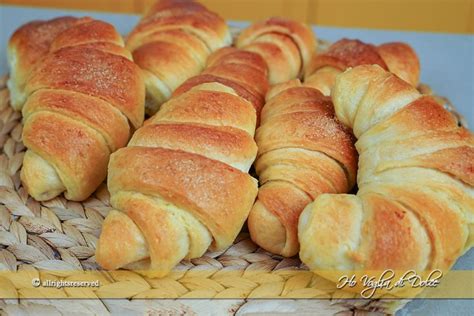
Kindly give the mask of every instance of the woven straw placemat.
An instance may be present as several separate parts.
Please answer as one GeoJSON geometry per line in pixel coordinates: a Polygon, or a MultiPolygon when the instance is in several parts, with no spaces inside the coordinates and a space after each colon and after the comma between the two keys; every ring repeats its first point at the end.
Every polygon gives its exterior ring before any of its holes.
{"type": "MultiPolygon", "coordinates": [[[[101,287],[96,289],[84,289],[90,299],[73,300],[68,298],[77,296],[77,292],[66,289],[46,289],[54,292],[54,297],[64,297],[60,300],[46,299],[31,299],[32,285],[12,278],[0,276],[0,297],[9,298],[0,300],[0,314],[101,314],[112,312],[124,314],[191,315],[212,313],[218,315],[236,314],[240,315],[278,313],[357,315],[364,314],[392,314],[408,300],[369,299],[356,299],[354,294],[336,289],[334,284],[308,271],[297,258],[285,258],[271,254],[259,248],[251,241],[247,232],[243,231],[229,249],[216,253],[208,252],[201,258],[183,262],[165,279],[151,279],[131,271],[101,272],[101,287]],[[282,300],[252,298],[287,298],[282,300]],[[224,300],[211,298],[229,298],[224,300]],[[155,298],[172,298],[167,300],[155,298]]],[[[101,229],[101,225],[110,208],[107,189],[104,184],[87,200],[81,203],[69,201],[62,197],[40,203],[30,197],[22,186],[19,175],[25,148],[21,141],[22,128],[20,112],[14,112],[9,103],[9,95],[5,75],[0,82],[0,271],[26,272],[30,275],[42,278],[74,278],[75,271],[100,270],[94,258],[95,249],[101,229]],[[53,271],[73,271],[63,277],[53,271]]],[[[429,92],[429,87],[423,86],[424,92],[429,92]]]]}

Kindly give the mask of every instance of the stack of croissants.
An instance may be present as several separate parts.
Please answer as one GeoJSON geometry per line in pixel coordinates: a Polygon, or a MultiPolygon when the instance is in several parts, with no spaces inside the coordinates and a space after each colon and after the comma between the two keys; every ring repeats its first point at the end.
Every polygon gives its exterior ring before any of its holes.
{"type": "Polygon", "coordinates": [[[250,25],[233,39],[225,20],[196,1],[162,0],[153,5],[124,40],[111,24],[89,18],[62,17],[51,20],[30,22],[16,30],[8,44],[9,82],[12,108],[23,113],[23,141],[27,149],[20,175],[24,187],[33,198],[41,202],[63,194],[68,200],[85,201],[106,178],[112,209],[104,221],[95,260],[105,269],[135,269],[155,278],[165,276],[183,259],[198,258],[210,250],[223,250],[231,245],[246,222],[253,241],[268,252],[287,257],[298,255],[310,269],[322,275],[329,270],[447,270],[474,242],[474,134],[457,124],[456,118],[432,97],[419,93],[419,58],[409,45],[396,42],[378,46],[344,38],[323,51],[317,50],[316,38],[309,26],[284,18],[272,18],[250,25]]]}

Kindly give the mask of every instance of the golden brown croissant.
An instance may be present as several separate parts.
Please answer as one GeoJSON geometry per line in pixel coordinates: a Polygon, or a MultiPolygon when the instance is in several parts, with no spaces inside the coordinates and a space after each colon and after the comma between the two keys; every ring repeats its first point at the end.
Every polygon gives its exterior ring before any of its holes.
{"type": "Polygon", "coordinates": [[[366,64],[376,64],[398,76],[412,85],[416,87],[419,82],[420,67],[418,58],[414,50],[407,44],[399,42],[386,43],[378,46],[371,45],[358,40],[343,39],[332,44],[326,52],[314,55],[309,66],[306,70],[305,75],[305,84],[313,87],[319,90],[325,95],[330,95],[333,86],[337,75],[350,67],[366,64]]]}
{"type": "Polygon", "coordinates": [[[285,82],[296,78],[301,75],[305,67],[309,64],[311,57],[316,49],[316,39],[311,29],[304,24],[299,22],[282,18],[274,17],[264,21],[256,23],[241,32],[236,42],[237,47],[257,53],[261,55],[267,63],[269,71],[269,81],[271,85],[285,82]]]}
{"type": "MultiPolygon", "coordinates": [[[[41,22],[29,24],[15,33],[9,45],[10,57],[13,61],[11,82],[14,87],[24,87],[22,92],[26,101],[22,109],[24,125],[22,139],[28,149],[25,155],[21,172],[21,179],[29,194],[37,200],[49,200],[65,191],[66,198],[77,201],[86,199],[105,178],[110,153],[126,145],[132,128],[137,128],[142,124],[144,116],[144,82],[139,68],[130,60],[131,56],[124,47],[123,41],[112,25],[88,18],[77,19],[67,28],[61,24],[62,31],[58,32],[57,22],[41,22]],[[42,38],[37,38],[37,43],[34,36],[49,30],[48,24],[54,31],[55,37],[50,39],[50,34],[45,33],[46,41],[42,38]],[[44,49],[42,58],[35,49],[47,44],[50,48],[44,49]],[[31,46],[25,45],[25,40],[31,40],[31,46]],[[28,76],[27,83],[23,85],[24,76],[28,76]],[[33,62],[33,58],[39,58],[38,62],[33,62]]],[[[70,19],[66,17],[63,22],[69,25],[70,19]]]]}
{"type": "Polygon", "coordinates": [[[255,167],[260,180],[258,198],[249,215],[248,225],[252,239],[260,246],[271,252],[286,256],[292,256],[298,253],[297,225],[299,216],[304,207],[322,193],[339,193],[348,192],[355,182],[357,166],[357,153],[353,145],[352,135],[334,118],[334,110],[330,98],[323,96],[318,90],[303,86],[298,79],[273,87],[267,95],[267,102],[262,110],[261,125],[257,130],[256,141],[259,149],[255,167]]]}
{"type": "Polygon", "coordinates": [[[128,146],[113,154],[109,165],[108,182],[112,206],[117,209],[110,212],[104,222],[96,254],[97,263],[108,270],[123,267],[145,270],[151,276],[165,276],[180,260],[202,256],[208,248],[223,249],[231,244],[244,224],[257,194],[257,181],[247,173],[257,154],[257,147],[253,138],[260,104],[251,102],[261,99],[267,84],[265,63],[259,55],[233,48],[225,49],[210,57],[210,66],[204,74],[189,79],[177,90],[172,98],[161,106],[160,110],[136,131],[128,146]],[[256,86],[252,85],[259,80],[263,80],[256,86]]]}
{"type": "Polygon", "coordinates": [[[169,99],[173,91],[186,80],[200,73],[205,67],[207,58],[211,53],[220,48],[231,44],[232,39],[226,23],[220,16],[208,10],[202,5],[191,0],[162,0],[156,2],[144,16],[127,39],[127,48],[132,52],[134,60],[144,71],[147,91],[146,104],[146,112],[150,115],[156,113],[162,103],[169,99]]]}
{"type": "Polygon", "coordinates": [[[22,26],[15,31],[9,41],[7,49],[7,56],[10,69],[10,78],[7,83],[10,91],[11,105],[15,109],[20,111],[26,99],[24,92],[25,85],[29,75],[35,64],[43,58],[49,52],[52,41],[62,32],[74,25],[81,22],[81,19],[70,17],[62,17],[46,21],[32,21],[22,26]]]}
{"type": "Polygon", "coordinates": [[[343,123],[352,128],[357,139],[356,147],[359,153],[358,195],[347,195],[323,194],[305,208],[299,221],[300,256],[303,262],[318,273],[324,274],[323,270],[357,270],[362,271],[391,269],[404,271],[412,269],[418,270],[449,269],[458,257],[473,245],[474,212],[474,136],[467,129],[458,126],[455,118],[431,97],[422,95],[411,85],[376,65],[362,65],[347,71],[337,77],[332,96],[337,116],[343,123]]]}

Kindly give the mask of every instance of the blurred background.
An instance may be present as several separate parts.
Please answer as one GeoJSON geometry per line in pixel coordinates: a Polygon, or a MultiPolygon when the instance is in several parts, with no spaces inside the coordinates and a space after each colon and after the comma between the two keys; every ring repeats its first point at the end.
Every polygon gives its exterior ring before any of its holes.
{"type": "MultiPolygon", "coordinates": [[[[305,22],[325,26],[378,29],[474,34],[474,0],[468,0],[201,0],[201,2],[227,19],[254,21],[270,16],[285,16],[305,22]]],[[[2,4],[68,9],[81,10],[139,14],[143,12],[155,0],[0,0],[2,4]]]]}

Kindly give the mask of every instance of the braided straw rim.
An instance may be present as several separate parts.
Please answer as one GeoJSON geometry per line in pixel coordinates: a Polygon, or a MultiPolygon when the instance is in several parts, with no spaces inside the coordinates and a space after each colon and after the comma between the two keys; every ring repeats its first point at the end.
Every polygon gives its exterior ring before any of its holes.
{"type": "MultiPolygon", "coordinates": [[[[328,314],[347,315],[364,314],[368,312],[381,314],[393,313],[409,300],[369,299],[356,299],[355,294],[336,289],[334,284],[312,273],[296,258],[285,258],[271,254],[258,247],[251,241],[247,232],[241,232],[232,246],[224,251],[206,253],[203,257],[183,262],[168,276],[162,279],[148,278],[132,271],[101,271],[95,260],[94,254],[103,221],[110,209],[109,194],[104,183],[88,200],[81,203],[66,200],[62,196],[46,202],[37,202],[30,197],[22,186],[19,175],[25,150],[21,140],[22,129],[21,114],[10,107],[8,90],[6,86],[7,76],[2,76],[0,82],[0,270],[28,274],[30,282],[14,277],[14,273],[4,275],[0,273],[0,298],[0,313],[37,312],[73,312],[102,314],[109,312],[131,312],[169,314],[205,313],[211,309],[218,310],[220,314],[243,314],[255,312],[288,311],[302,313],[310,313],[316,309],[328,314]],[[39,292],[32,292],[31,278],[84,280],[83,271],[96,271],[95,277],[99,276],[102,285],[97,289],[46,288],[39,292]],[[86,297],[95,299],[71,300],[35,300],[30,297],[68,298],[86,297]],[[252,300],[252,298],[326,298],[315,300],[252,300]],[[180,298],[180,300],[160,300],[156,298],[180,298]],[[208,300],[211,298],[228,298],[232,300],[208,300]],[[140,302],[138,298],[155,298],[140,302]],[[185,298],[202,298],[198,300],[181,300],[185,298]],[[123,298],[118,300],[107,299],[114,297],[123,298]]],[[[454,112],[462,125],[465,121],[460,115],[454,112]]],[[[432,91],[426,86],[421,86],[425,93],[432,91]]],[[[440,99],[446,104],[454,108],[446,99],[440,99]]]]}

